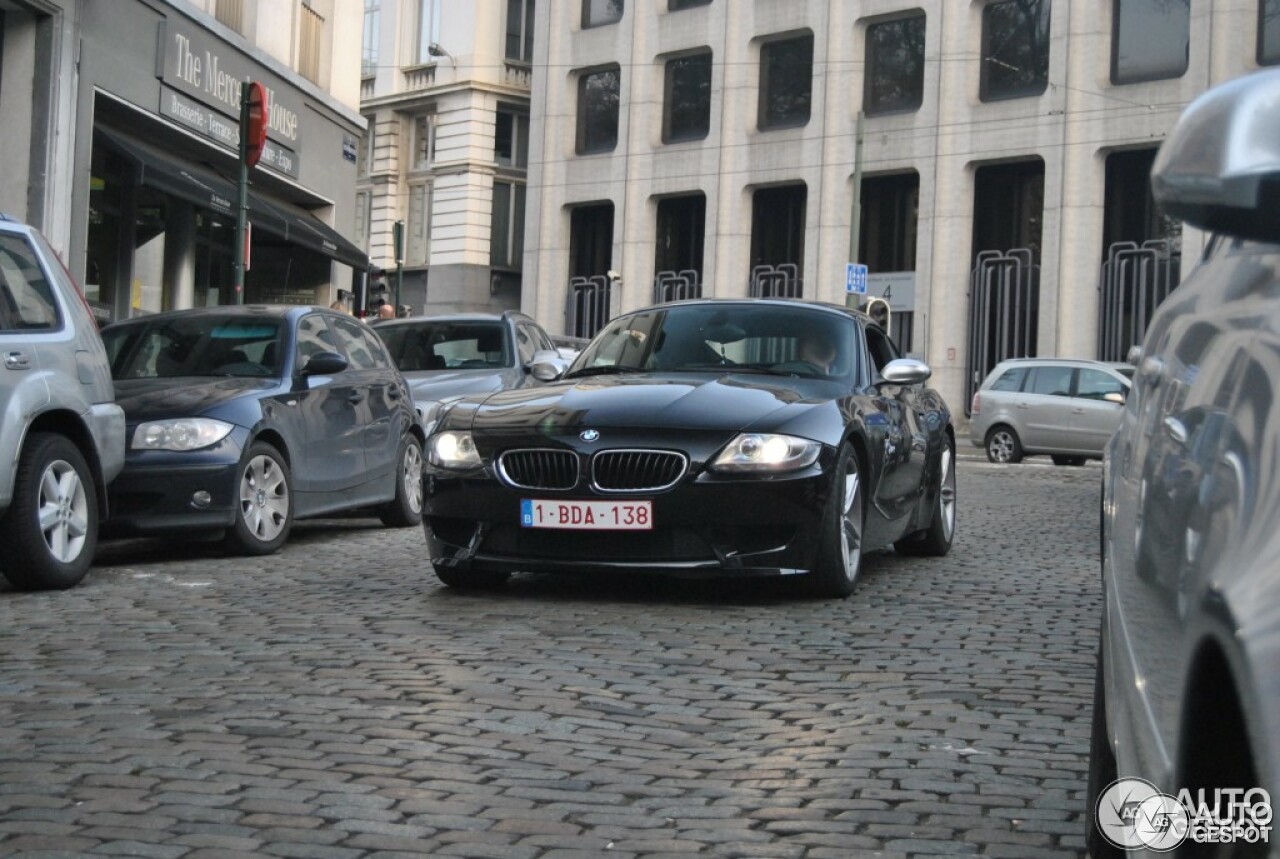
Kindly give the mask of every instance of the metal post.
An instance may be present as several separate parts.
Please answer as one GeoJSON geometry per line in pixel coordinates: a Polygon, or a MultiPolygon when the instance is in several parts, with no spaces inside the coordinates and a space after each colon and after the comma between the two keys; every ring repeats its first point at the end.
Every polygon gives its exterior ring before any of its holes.
{"type": "Polygon", "coordinates": [[[400,313],[403,276],[403,256],[404,234],[404,220],[397,220],[393,226],[393,240],[396,268],[395,304],[394,308],[396,317],[400,313]]]}
{"type": "Polygon", "coordinates": [[[236,210],[235,250],[233,255],[234,267],[234,304],[244,304],[245,269],[245,258],[247,249],[248,171],[247,157],[248,149],[248,134],[250,102],[248,81],[241,85],[240,110],[240,128],[238,152],[238,200],[236,210]]]}
{"type": "MultiPolygon", "coordinates": [[[[856,116],[854,177],[853,178],[853,195],[849,244],[849,262],[857,264],[860,248],[861,196],[863,133],[864,114],[860,109],[856,116]]],[[[853,293],[846,293],[846,306],[853,308],[858,306],[858,296],[853,293]]]]}

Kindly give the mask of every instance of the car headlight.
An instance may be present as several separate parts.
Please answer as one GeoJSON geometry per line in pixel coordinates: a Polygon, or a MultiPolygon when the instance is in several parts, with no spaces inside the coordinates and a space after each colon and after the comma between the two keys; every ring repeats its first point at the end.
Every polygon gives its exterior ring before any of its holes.
{"type": "Polygon", "coordinates": [[[786,435],[774,434],[744,433],[738,435],[716,458],[710,465],[713,470],[735,473],[778,473],[801,469],[813,464],[821,451],[821,444],[815,441],[786,435]]]}
{"type": "Polygon", "coordinates": [[[181,418],[147,422],[139,425],[133,435],[131,447],[136,450],[158,450],[191,451],[214,445],[226,437],[234,428],[232,424],[219,420],[204,418],[181,418]]]}
{"type": "Polygon", "coordinates": [[[453,469],[477,467],[482,464],[471,434],[464,431],[445,431],[432,436],[430,443],[430,456],[432,464],[453,469]]]}

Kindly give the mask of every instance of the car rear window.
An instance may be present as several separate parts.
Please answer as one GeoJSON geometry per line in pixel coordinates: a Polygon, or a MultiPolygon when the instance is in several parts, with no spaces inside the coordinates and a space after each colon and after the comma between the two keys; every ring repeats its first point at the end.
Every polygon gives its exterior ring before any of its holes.
{"type": "Polygon", "coordinates": [[[10,331],[51,330],[58,328],[60,324],[57,306],[51,287],[30,244],[22,235],[4,234],[0,236],[0,330],[10,331]]]}

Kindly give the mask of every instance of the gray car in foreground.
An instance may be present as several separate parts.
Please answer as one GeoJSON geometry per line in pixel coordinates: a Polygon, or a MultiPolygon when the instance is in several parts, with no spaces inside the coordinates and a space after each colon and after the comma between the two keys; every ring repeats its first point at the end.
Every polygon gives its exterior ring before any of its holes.
{"type": "Polygon", "coordinates": [[[0,570],[15,587],[30,589],[65,588],[77,584],[88,571],[95,551],[100,517],[106,513],[106,485],[124,466],[125,424],[122,408],[115,404],[107,357],[96,324],[77,287],[39,231],[0,215],[0,548],[0,570]]]}
{"type": "Polygon", "coordinates": [[[1243,77],[1210,91],[1189,106],[1160,151],[1153,168],[1152,189],[1165,212],[1213,235],[1200,264],[1158,308],[1139,350],[1134,387],[1104,461],[1101,505],[1103,612],[1096,685],[1088,797],[1090,851],[1094,857],[1123,855],[1125,850],[1178,850],[1177,856],[1280,856],[1270,817],[1280,786],[1280,418],[1274,393],[1280,386],[1280,70],[1243,77]]]}

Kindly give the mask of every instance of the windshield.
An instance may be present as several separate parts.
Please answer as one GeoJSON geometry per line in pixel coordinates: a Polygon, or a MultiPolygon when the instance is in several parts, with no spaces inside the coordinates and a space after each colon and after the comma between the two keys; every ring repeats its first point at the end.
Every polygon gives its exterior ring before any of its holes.
{"type": "Polygon", "coordinates": [[[576,376],[629,371],[689,372],[748,372],[852,380],[858,372],[855,322],[850,317],[820,309],[801,306],[787,307],[774,304],[698,304],[669,306],[622,317],[608,324],[580,355],[567,375],[576,376]]]}
{"type": "Polygon", "coordinates": [[[434,370],[508,367],[512,365],[511,350],[505,334],[505,326],[499,321],[428,321],[374,326],[373,330],[383,339],[396,366],[403,372],[434,370]]]}
{"type": "Polygon", "coordinates": [[[158,318],[152,321],[107,327],[101,332],[111,363],[112,375],[115,380],[201,376],[241,376],[256,377],[279,376],[281,322],[276,319],[256,319],[238,315],[203,315],[178,318],[158,318]]]}

